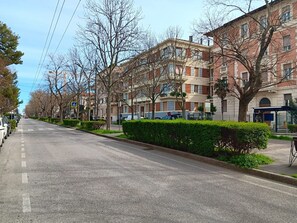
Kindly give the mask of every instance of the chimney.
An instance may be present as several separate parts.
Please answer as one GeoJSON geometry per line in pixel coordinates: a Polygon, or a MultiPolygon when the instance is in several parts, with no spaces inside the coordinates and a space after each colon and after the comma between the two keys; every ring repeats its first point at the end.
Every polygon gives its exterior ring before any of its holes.
{"type": "Polygon", "coordinates": [[[203,40],[204,39],[200,38],[200,44],[203,45],[203,40]]]}
{"type": "Polygon", "coordinates": [[[193,42],[193,36],[189,36],[189,42],[193,42]]]}

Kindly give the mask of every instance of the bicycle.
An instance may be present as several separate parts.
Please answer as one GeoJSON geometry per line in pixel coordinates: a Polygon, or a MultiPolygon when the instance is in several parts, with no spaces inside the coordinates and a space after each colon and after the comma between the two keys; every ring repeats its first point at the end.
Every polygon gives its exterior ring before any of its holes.
{"type": "Polygon", "coordinates": [[[291,142],[291,147],[289,157],[289,167],[292,166],[292,165],[296,159],[297,157],[297,137],[293,137],[292,141],[291,142]]]}

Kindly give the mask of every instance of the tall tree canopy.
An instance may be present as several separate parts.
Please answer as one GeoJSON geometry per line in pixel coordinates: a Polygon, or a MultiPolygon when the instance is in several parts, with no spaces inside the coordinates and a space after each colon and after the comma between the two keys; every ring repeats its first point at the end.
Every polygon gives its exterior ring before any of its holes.
{"type": "Polygon", "coordinates": [[[22,62],[21,57],[22,57],[24,53],[22,52],[17,50],[18,42],[19,37],[12,32],[8,26],[0,21],[0,59],[4,61],[6,66],[13,64],[22,64],[22,62]]]}

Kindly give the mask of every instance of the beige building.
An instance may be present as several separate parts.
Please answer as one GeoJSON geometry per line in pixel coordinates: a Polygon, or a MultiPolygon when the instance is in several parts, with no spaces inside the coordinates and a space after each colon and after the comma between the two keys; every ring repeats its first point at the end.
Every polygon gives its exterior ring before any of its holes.
{"type": "Polygon", "coordinates": [[[209,59],[210,47],[193,42],[191,36],[189,41],[177,39],[168,39],[146,51],[127,63],[126,66],[132,68],[125,74],[126,78],[123,82],[123,102],[121,106],[122,110],[122,116],[125,117],[133,112],[137,117],[152,118],[153,105],[155,109],[155,118],[161,118],[170,112],[172,114],[182,114],[183,107],[187,115],[192,112],[198,112],[198,107],[203,106],[207,98],[210,94],[210,76],[209,59]],[[183,97],[173,93],[173,92],[183,93],[183,97]]]}

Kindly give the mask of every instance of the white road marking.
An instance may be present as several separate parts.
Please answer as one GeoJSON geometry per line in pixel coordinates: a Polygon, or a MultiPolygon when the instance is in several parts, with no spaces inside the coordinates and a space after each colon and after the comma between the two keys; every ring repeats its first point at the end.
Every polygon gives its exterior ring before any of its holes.
{"type": "Polygon", "coordinates": [[[23,132],[23,129],[18,129],[18,131],[23,132]]]}
{"type": "Polygon", "coordinates": [[[22,183],[24,184],[28,184],[28,177],[27,173],[22,173],[22,183]]]}
{"type": "Polygon", "coordinates": [[[21,158],[26,158],[26,157],[25,153],[21,153],[21,158]]]}
{"type": "Polygon", "coordinates": [[[33,129],[28,129],[29,132],[34,131],[33,129]]]}
{"type": "Polygon", "coordinates": [[[23,161],[21,162],[22,168],[26,168],[26,161],[23,161]]]}
{"type": "Polygon", "coordinates": [[[21,147],[24,147],[24,144],[22,142],[21,147]]]}
{"type": "Polygon", "coordinates": [[[21,151],[24,152],[25,150],[24,146],[23,148],[22,146],[21,151]]]}
{"type": "Polygon", "coordinates": [[[52,128],[47,128],[47,130],[55,130],[52,128]]]}
{"type": "Polygon", "coordinates": [[[31,212],[30,196],[27,192],[26,194],[24,194],[22,195],[23,201],[23,213],[26,213],[31,212]]]}
{"type": "Polygon", "coordinates": [[[43,131],[45,129],[43,128],[38,128],[38,130],[43,131]]]}

